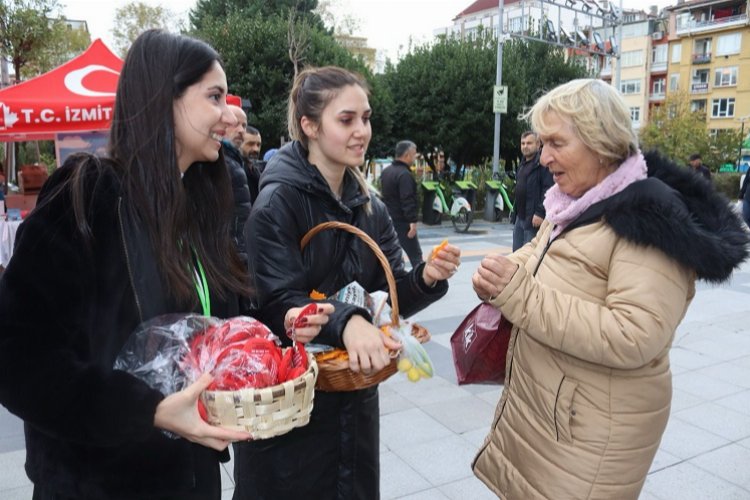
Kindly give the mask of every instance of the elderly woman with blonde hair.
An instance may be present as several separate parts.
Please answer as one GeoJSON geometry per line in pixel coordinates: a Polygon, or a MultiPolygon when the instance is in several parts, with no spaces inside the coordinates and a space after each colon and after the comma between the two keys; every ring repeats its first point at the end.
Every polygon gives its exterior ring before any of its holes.
{"type": "Polygon", "coordinates": [[[477,296],[497,307],[514,325],[509,347],[505,386],[488,436],[473,463],[473,471],[495,494],[506,499],[635,499],[639,495],[668,420],[672,390],[669,351],[676,330],[695,294],[695,279],[723,282],[748,255],[748,237],[738,216],[729,209],[727,201],[702,180],[655,153],[641,154],[626,105],[615,89],[600,80],[584,79],[561,85],[539,99],[527,115],[543,143],[541,161],[551,172],[555,182],[544,201],[547,216],[536,238],[510,256],[488,255],[472,278],[477,296]]]}

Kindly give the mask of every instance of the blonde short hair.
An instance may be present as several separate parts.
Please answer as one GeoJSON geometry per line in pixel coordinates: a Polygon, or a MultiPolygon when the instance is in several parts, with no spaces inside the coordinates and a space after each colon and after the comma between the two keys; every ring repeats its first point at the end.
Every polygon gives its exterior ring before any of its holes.
{"type": "Polygon", "coordinates": [[[576,79],[555,88],[540,98],[523,118],[530,119],[533,129],[541,135],[545,135],[549,128],[546,118],[551,111],[571,124],[580,140],[607,164],[615,163],[619,164],[638,151],[638,137],[633,129],[629,110],[621,96],[614,87],[598,79],[576,79]]]}

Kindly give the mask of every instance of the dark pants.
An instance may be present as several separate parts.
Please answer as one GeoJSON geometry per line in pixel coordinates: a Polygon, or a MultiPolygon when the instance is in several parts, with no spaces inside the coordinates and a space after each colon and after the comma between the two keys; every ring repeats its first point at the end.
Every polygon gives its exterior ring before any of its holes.
{"type": "Polygon", "coordinates": [[[417,234],[414,238],[408,238],[409,226],[409,222],[394,222],[393,224],[397,234],[401,247],[406,253],[413,269],[424,260],[421,247],[417,234]]]}
{"type": "Polygon", "coordinates": [[[533,239],[536,235],[538,231],[538,228],[533,227],[531,221],[527,222],[519,217],[516,220],[513,233],[513,250],[514,252],[533,239]]]}
{"type": "Polygon", "coordinates": [[[313,410],[309,424],[281,436],[269,439],[234,444],[234,469],[235,487],[233,500],[376,500],[380,499],[379,450],[379,397],[376,386],[364,390],[345,392],[330,392],[316,391],[313,410]]]}

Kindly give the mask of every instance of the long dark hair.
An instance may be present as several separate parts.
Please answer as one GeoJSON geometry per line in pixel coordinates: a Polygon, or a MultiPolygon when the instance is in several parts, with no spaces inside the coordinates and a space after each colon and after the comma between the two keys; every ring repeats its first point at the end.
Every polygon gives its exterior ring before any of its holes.
{"type": "MultiPolygon", "coordinates": [[[[149,236],[166,288],[181,305],[194,305],[198,302],[193,280],[193,250],[201,262],[211,289],[224,299],[229,291],[248,295],[247,274],[231,241],[230,230],[233,199],[230,179],[221,153],[216,162],[199,162],[192,165],[181,178],[175,146],[174,101],[183,95],[188,87],[200,81],[220,58],[216,51],[204,42],[185,36],[175,35],[159,30],[149,30],[139,36],[129,50],[119,78],[113,119],[110,132],[109,155],[122,175],[124,191],[149,236]]],[[[80,200],[85,193],[76,194],[74,189],[74,206],[76,196],[80,200]]]]}

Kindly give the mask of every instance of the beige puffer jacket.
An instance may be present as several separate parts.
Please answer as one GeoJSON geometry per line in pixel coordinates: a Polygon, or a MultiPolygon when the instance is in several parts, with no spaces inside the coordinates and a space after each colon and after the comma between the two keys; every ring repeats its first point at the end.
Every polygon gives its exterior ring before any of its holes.
{"type": "Polygon", "coordinates": [[[668,353],[675,331],[694,294],[694,273],[659,250],[637,246],[616,235],[611,228],[601,221],[566,232],[550,245],[535,278],[533,274],[551,234],[552,225],[545,221],[536,239],[510,257],[521,266],[507,287],[493,302],[515,326],[509,347],[506,383],[490,433],[473,464],[475,474],[503,499],[634,499],[638,496],[668,420],[671,396],[671,378],[668,353]]]}

